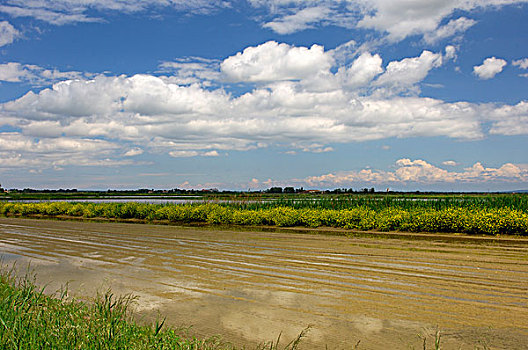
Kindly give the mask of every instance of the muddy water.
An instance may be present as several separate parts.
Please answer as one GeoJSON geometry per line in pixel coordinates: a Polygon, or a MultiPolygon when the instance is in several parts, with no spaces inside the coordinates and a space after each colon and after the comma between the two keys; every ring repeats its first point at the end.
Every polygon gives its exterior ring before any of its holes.
{"type": "Polygon", "coordinates": [[[138,296],[138,315],[148,320],[159,312],[173,325],[192,325],[197,335],[221,334],[238,346],[253,346],[263,341],[274,339],[282,332],[282,339],[292,340],[304,327],[311,326],[302,349],[350,349],[360,340],[360,349],[403,349],[422,348],[422,337],[427,337],[430,349],[434,331],[440,329],[442,349],[471,349],[488,347],[494,349],[528,349],[528,240],[514,240],[500,243],[492,240],[448,240],[438,237],[430,240],[342,237],[284,232],[261,232],[131,224],[75,222],[0,218],[0,253],[5,263],[17,262],[17,267],[30,262],[41,283],[50,283],[47,288],[51,291],[68,282],[73,293],[81,297],[109,287],[117,293],[131,292],[138,296]]]}

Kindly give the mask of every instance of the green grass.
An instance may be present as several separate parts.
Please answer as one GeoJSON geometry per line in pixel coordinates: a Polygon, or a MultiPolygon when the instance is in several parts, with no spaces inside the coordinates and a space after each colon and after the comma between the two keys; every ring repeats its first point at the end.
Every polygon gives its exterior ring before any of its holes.
{"type": "Polygon", "coordinates": [[[51,217],[64,216],[83,218],[105,218],[113,220],[139,220],[146,222],[198,223],[230,225],[248,225],[257,226],[266,225],[286,227],[296,226],[313,227],[332,227],[359,230],[418,232],[444,232],[491,235],[528,235],[528,212],[525,208],[525,196],[514,197],[505,197],[475,198],[466,200],[446,199],[425,201],[399,200],[388,198],[337,198],[333,200],[323,200],[307,199],[303,201],[288,199],[281,199],[277,201],[266,201],[230,202],[226,203],[208,202],[189,204],[154,204],[130,202],[122,203],[91,203],[57,202],[24,203],[16,202],[0,202],[0,215],[25,217],[39,215],[51,217]]]}
{"type": "MultiPolygon", "coordinates": [[[[182,335],[183,331],[165,326],[164,321],[158,321],[152,324],[138,324],[129,310],[134,298],[130,296],[116,296],[109,292],[98,295],[93,302],[84,302],[67,299],[64,290],[51,296],[44,293],[44,288],[38,288],[31,277],[15,278],[13,270],[0,269],[0,349],[7,349],[188,349],[192,350],[227,349],[234,349],[234,347],[217,336],[204,339],[190,338],[182,335]]],[[[261,344],[257,349],[279,349],[292,350],[297,349],[307,330],[286,345],[280,345],[280,339],[261,344]]]]}
{"type": "Polygon", "coordinates": [[[300,209],[347,209],[360,206],[375,210],[379,210],[387,207],[403,209],[413,209],[417,208],[428,209],[462,208],[508,208],[528,212],[528,194],[524,193],[508,194],[469,194],[465,193],[451,194],[387,193],[326,194],[322,195],[302,194],[241,193],[237,194],[209,193],[190,193],[186,194],[164,193],[110,192],[66,192],[64,193],[0,193],[0,202],[7,200],[15,201],[20,200],[56,200],[73,201],[81,199],[94,200],[103,199],[111,199],[115,197],[124,196],[130,199],[147,196],[148,198],[165,200],[191,198],[210,202],[216,201],[223,205],[239,209],[267,209],[279,206],[300,209]]]}
{"type": "Polygon", "coordinates": [[[308,197],[302,196],[284,196],[271,200],[247,197],[246,199],[220,204],[234,208],[255,210],[260,209],[268,209],[276,207],[286,207],[298,209],[330,209],[339,210],[360,207],[366,207],[372,210],[380,210],[388,208],[403,209],[429,209],[440,210],[450,208],[481,209],[493,209],[506,208],[528,212],[528,195],[524,194],[467,195],[456,195],[452,196],[442,195],[435,196],[385,195],[375,194],[373,195],[347,195],[308,197]]]}

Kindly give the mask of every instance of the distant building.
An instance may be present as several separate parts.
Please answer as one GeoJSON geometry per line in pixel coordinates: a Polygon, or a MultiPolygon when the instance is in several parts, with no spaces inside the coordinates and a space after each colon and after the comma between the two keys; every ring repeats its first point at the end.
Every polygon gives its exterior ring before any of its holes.
{"type": "Polygon", "coordinates": [[[324,193],[320,190],[306,190],[300,193],[311,194],[319,194],[324,193]]]}
{"type": "Polygon", "coordinates": [[[212,188],[210,189],[201,189],[201,192],[210,193],[216,193],[220,191],[216,188],[212,188]]]}

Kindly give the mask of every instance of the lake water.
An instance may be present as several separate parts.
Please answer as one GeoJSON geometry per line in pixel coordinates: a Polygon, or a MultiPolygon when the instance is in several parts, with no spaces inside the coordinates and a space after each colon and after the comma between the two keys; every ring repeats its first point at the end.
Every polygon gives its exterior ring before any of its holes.
{"type": "Polygon", "coordinates": [[[201,197],[176,198],[142,197],[112,197],[106,198],[90,198],[70,199],[66,198],[62,199],[43,199],[13,200],[9,202],[33,203],[50,202],[74,202],[85,203],[83,202],[92,203],[120,203],[135,202],[139,203],[162,204],[169,203],[176,204],[197,203],[201,203],[205,200],[201,197]]]}
{"type": "Polygon", "coordinates": [[[252,348],[261,342],[275,339],[282,332],[281,339],[289,341],[305,328],[311,327],[303,343],[303,349],[351,349],[360,340],[360,349],[421,349],[425,336],[431,349],[435,331],[440,329],[442,349],[474,349],[478,346],[496,349],[525,349],[528,342],[528,241],[520,239],[500,241],[489,239],[453,239],[437,236],[431,240],[366,238],[292,233],[287,229],[274,232],[249,232],[242,229],[215,229],[167,226],[0,218],[0,255],[4,255],[4,264],[16,263],[21,271],[29,261],[39,283],[48,285],[47,290],[51,292],[68,282],[70,292],[78,297],[91,296],[110,287],[117,294],[132,293],[138,297],[136,308],[139,320],[154,320],[160,312],[171,325],[193,325],[192,332],[199,336],[220,334],[237,345],[252,348]]]}

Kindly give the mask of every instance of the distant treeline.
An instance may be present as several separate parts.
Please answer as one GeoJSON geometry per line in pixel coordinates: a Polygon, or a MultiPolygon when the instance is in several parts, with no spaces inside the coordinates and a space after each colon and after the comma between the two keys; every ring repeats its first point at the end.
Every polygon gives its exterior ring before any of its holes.
{"type": "Polygon", "coordinates": [[[220,190],[215,188],[203,189],[182,189],[178,188],[170,189],[152,189],[144,188],[132,190],[121,190],[117,189],[99,190],[79,190],[74,188],[70,189],[37,189],[29,188],[19,189],[15,188],[9,189],[5,189],[0,186],[0,193],[23,194],[31,194],[90,195],[94,196],[111,195],[191,195],[210,194],[240,194],[244,195],[261,194],[371,194],[375,193],[380,194],[423,195],[453,195],[457,194],[466,195],[482,195],[512,193],[528,193],[528,190],[524,190],[503,192],[457,192],[427,191],[395,191],[387,189],[379,191],[374,188],[340,188],[319,190],[315,189],[294,188],[290,186],[284,187],[273,187],[263,190],[249,190],[245,191],[227,190],[220,190]]]}
{"type": "Polygon", "coordinates": [[[203,189],[181,189],[177,188],[171,189],[148,189],[144,188],[133,190],[115,190],[111,189],[105,190],[92,190],[92,191],[73,189],[34,189],[30,188],[18,189],[2,189],[0,186],[0,191],[3,191],[11,193],[28,193],[32,194],[43,193],[56,193],[65,194],[70,193],[77,194],[81,193],[92,194],[118,194],[122,195],[143,194],[190,194],[213,193],[225,193],[229,194],[252,193],[270,193],[274,194],[281,193],[328,193],[332,194],[349,193],[375,193],[375,188],[369,188],[355,189],[351,188],[341,188],[330,190],[306,190],[302,187],[298,188],[290,187],[273,187],[263,190],[233,191],[235,190],[219,190],[215,188],[203,189]]]}

